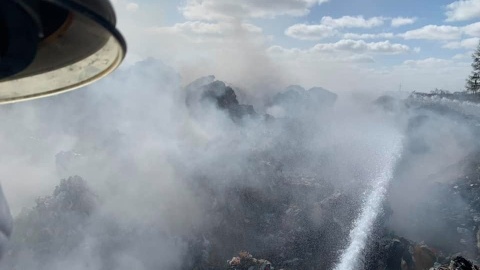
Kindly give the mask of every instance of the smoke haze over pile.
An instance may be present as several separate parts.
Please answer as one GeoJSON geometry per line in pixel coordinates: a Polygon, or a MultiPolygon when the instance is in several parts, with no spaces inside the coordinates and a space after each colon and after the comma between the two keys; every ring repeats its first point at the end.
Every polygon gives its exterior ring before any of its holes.
{"type": "MultiPolygon", "coordinates": [[[[85,179],[98,198],[98,204],[78,234],[78,240],[65,255],[52,252],[33,254],[22,250],[22,245],[34,240],[12,240],[20,251],[20,257],[6,258],[7,262],[20,265],[22,269],[62,269],[67,265],[76,269],[103,269],[109,265],[120,269],[183,269],[190,263],[191,239],[198,238],[235,247],[225,257],[246,248],[259,252],[269,247],[268,241],[259,232],[256,242],[245,242],[214,234],[213,229],[236,217],[220,213],[218,207],[236,206],[243,189],[257,190],[263,196],[272,196],[271,185],[280,178],[293,183],[307,177],[313,184],[326,182],[333,187],[334,193],[350,194],[351,202],[342,210],[333,208],[333,218],[340,229],[333,242],[320,243],[325,247],[333,246],[337,252],[344,247],[354,219],[359,215],[362,200],[383,160],[394,153],[387,150],[400,138],[405,137],[401,160],[394,173],[393,188],[389,190],[393,211],[393,228],[414,237],[417,229],[409,227],[409,214],[404,211],[423,201],[431,191],[422,189],[423,183],[429,181],[428,175],[440,172],[445,177],[445,166],[461,162],[475,146],[468,124],[447,119],[430,111],[420,112],[398,104],[386,110],[368,98],[363,102],[340,95],[335,105],[324,96],[318,100],[310,99],[291,100],[288,95],[265,99],[265,111],[281,111],[273,121],[267,121],[260,117],[243,117],[241,121],[233,121],[227,112],[201,99],[202,87],[214,81],[213,77],[204,78],[186,89],[181,88],[181,77],[171,68],[156,60],[150,59],[125,68],[91,87],[52,98],[2,107],[2,113],[8,121],[1,132],[5,160],[0,171],[5,192],[16,217],[23,207],[32,207],[36,197],[49,195],[61,178],[78,175],[85,179]],[[423,119],[419,126],[411,127],[419,117],[423,119]]],[[[302,193],[287,190],[288,195],[306,205],[309,222],[320,228],[330,217],[316,205],[316,201],[302,193]]],[[[289,89],[301,94],[312,93],[297,86],[289,89]]],[[[328,265],[332,266],[338,256],[333,254],[328,265]]],[[[272,220],[272,224],[281,224],[283,220],[272,220]]],[[[48,246],[66,245],[61,241],[48,246]]],[[[249,228],[239,228],[248,234],[249,228]]]]}

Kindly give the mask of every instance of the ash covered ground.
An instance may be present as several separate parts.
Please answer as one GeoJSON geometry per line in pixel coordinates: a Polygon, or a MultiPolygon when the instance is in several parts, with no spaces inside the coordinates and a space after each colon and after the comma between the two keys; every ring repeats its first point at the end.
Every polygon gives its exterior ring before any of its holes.
{"type": "Polygon", "coordinates": [[[9,105],[0,109],[6,119],[11,119],[1,133],[6,163],[1,171],[16,169],[3,184],[16,216],[10,247],[0,269],[259,269],[333,269],[349,241],[349,234],[362,208],[366,194],[394,140],[401,138],[403,148],[394,167],[386,198],[375,220],[357,269],[427,269],[454,262],[460,264],[459,255],[474,262],[479,260],[480,236],[480,170],[478,140],[480,120],[475,104],[432,98],[363,97],[356,95],[346,97],[320,87],[289,86],[259,101],[258,89],[240,89],[207,75],[182,88],[175,71],[157,61],[148,60],[122,70],[89,89],[27,104],[9,105]]]}

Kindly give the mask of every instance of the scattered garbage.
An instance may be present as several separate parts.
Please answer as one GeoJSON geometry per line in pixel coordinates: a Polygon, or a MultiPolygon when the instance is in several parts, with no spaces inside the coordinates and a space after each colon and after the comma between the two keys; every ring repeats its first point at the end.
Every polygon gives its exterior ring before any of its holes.
{"type": "Polygon", "coordinates": [[[430,268],[430,270],[476,270],[480,269],[477,265],[474,264],[470,261],[460,256],[458,256],[454,258],[448,263],[443,265],[437,266],[430,268]]]}
{"type": "Polygon", "coordinates": [[[246,251],[241,251],[237,257],[233,257],[231,260],[227,261],[227,262],[229,266],[228,270],[274,270],[273,266],[272,265],[269,261],[262,259],[258,259],[254,258],[251,254],[246,251]]]}

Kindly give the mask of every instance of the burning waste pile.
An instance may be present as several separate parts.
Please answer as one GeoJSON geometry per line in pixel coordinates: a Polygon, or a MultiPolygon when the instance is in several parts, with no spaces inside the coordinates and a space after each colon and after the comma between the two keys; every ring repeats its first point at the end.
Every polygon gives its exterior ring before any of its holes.
{"type": "MultiPolygon", "coordinates": [[[[247,96],[255,94],[231,86],[210,76],[201,78],[180,89],[176,72],[157,61],[147,60],[116,74],[97,86],[116,90],[111,92],[98,90],[74,92],[58,97],[63,102],[44,100],[5,109],[1,113],[15,115],[19,120],[1,135],[14,141],[7,131],[17,129],[34,115],[40,124],[32,125],[30,131],[40,137],[52,137],[53,143],[64,140],[69,143],[56,154],[57,175],[65,179],[48,195],[39,198],[33,207],[26,208],[17,215],[10,247],[1,264],[0,269],[146,269],[233,269],[237,270],[350,269],[476,269],[473,263],[479,259],[480,237],[480,164],[476,163],[479,153],[475,135],[480,133],[480,119],[467,113],[447,107],[440,112],[423,99],[402,99],[385,97],[365,104],[346,101],[331,91],[318,87],[307,90],[299,86],[291,86],[267,98],[262,108],[249,105],[247,96]],[[41,115],[58,115],[47,123],[41,115]]],[[[45,157],[44,148],[37,145],[39,158],[45,157]]]]}

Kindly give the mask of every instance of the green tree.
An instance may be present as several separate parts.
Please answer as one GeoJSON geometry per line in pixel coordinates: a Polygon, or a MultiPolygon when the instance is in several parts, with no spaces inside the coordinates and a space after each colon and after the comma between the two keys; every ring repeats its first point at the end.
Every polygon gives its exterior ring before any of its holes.
{"type": "Polygon", "coordinates": [[[472,55],[473,61],[472,66],[473,70],[471,74],[468,78],[466,84],[466,88],[467,92],[471,92],[469,93],[476,94],[480,89],[480,42],[476,50],[472,55]]]}

